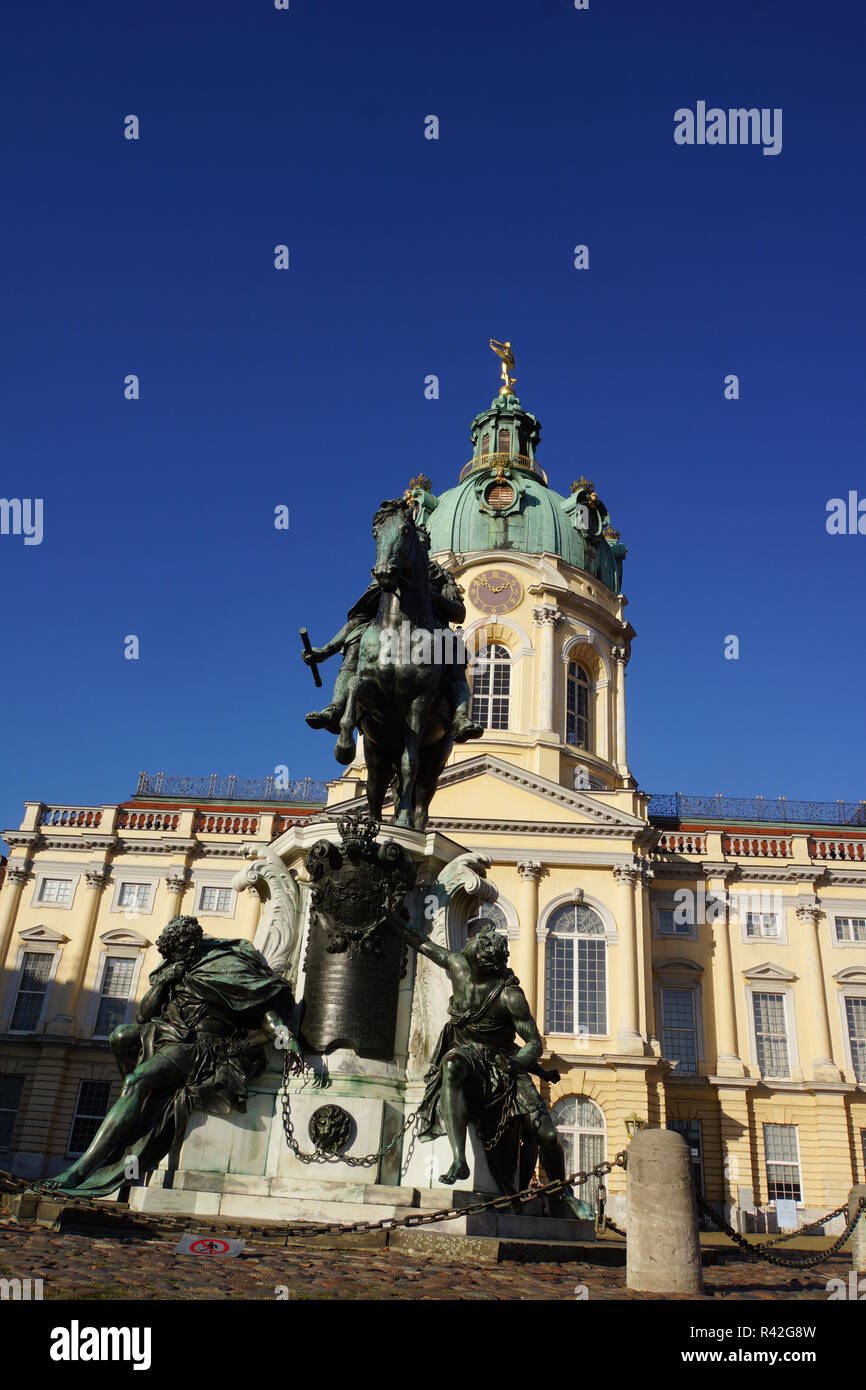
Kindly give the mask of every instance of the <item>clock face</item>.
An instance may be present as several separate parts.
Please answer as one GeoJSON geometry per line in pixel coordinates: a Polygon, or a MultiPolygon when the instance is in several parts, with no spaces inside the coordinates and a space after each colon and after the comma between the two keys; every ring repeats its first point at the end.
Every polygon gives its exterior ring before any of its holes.
{"type": "Polygon", "coordinates": [[[516,608],[523,598],[523,586],[517,578],[503,570],[493,569],[484,571],[473,579],[469,587],[469,599],[476,608],[489,614],[505,614],[516,608]]]}

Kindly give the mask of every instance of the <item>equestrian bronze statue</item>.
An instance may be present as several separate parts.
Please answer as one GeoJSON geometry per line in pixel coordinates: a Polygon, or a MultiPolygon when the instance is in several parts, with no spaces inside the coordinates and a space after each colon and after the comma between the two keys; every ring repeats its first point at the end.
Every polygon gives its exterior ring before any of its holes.
{"type": "Polygon", "coordinates": [[[308,725],[339,734],[334,756],[345,765],[355,759],[355,729],[363,733],[367,776],[367,800],[371,818],[380,822],[384,799],[391,782],[395,782],[395,824],[421,830],[426,826],[429,804],[454,742],[480,737],[484,729],[471,720],[465,651],[460,637],[448,625],[465,621],[465,606],[455,579],[428,557],[428,533],[415,525],[410,504],[404,499],[385,501],[372,519],[376,551],[372,584],[349,611],[346,624],[323,647],[305,647],[302,659],[313,668],[339,650],[344,656],[330,705],[306,715],[308,725]]]}

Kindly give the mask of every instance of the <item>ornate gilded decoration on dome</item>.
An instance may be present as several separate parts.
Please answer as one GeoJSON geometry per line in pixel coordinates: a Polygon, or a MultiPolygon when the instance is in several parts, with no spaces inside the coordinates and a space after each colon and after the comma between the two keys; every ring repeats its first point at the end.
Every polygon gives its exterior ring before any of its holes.
{"type": "Polygon", "coordinates": [[[501,370],[502,384],[499,394],[503,396],[514,396],[513,386],[517,378],[510,374],[510,369],[514,367],[515,363],[513,352],[509,341],[501,342],[491,338],[490,343],[491,348],[501,360],[501,370]]]}

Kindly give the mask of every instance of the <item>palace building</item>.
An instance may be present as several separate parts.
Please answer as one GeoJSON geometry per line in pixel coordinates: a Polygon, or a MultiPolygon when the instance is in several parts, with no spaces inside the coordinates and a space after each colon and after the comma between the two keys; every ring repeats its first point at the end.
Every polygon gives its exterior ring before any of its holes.
{"type": "MultiPolygon", "coordinates": [[[[537,458],[541,430],[506,378],[502,392],[471,424],[473,453],[454,486],[436,494],[426,477],[413,480],[408,492],[435,559],[455,576],[465,595],[474,719],[486,728],[482,740],[455,745],[431,807],[431,828],[490,861],[486,876],[499,893],[466,913],[465,933],[489,920],[510,939],[511,960],[543,1031],[546,1064],[562,1074],[548,1096],[572,1168],[591,1166],[622,1148],[642,1124],[676,1128],[690,1143],[698,1190],[743,1229],[775,1229],[775,1202],[795,1201],[801,1225],[842,1204],[852,1184],[866,1180],[866,804],[651,795],[641,790],[628,761],[626,679],[634,635],[622,590],[626,550],[592,481],[583,478],[555,492],[537,458]]],[[[33,1178],[57,1172],[86,1147],[121,1085],[106,1040],[114,1026],[131,1018],[158,958],[154,943],[164,922],[180,911],[197,914],[209,935],[257,937],[263,904],[248,868],[253,856],[279,856],[281,841],[327,806],[365,810],[363,748],[353,764],[327,785],[141,776],[132,800],[105,806],[27,804],[20,828],[4,832],[11,849],[0,896],[0,1166],[33,1178]]],[[[624,1220],[624,1174],[610,1174],[609,1211],[624,1220]]]]}

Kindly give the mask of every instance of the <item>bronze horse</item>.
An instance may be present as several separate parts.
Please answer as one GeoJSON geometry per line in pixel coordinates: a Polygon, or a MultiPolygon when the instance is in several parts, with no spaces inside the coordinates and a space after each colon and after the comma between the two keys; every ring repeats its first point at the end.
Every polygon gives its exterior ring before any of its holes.
{"type": "Polygon", "coordinates": [[[352,680],[340,726],[340,745],[351,744],[356,726],[363,735],[368,774],[366,794],[371,817],[379,822],[388,786],[395,780],[395,824],[422,831],[426,824],[429,804],[453,744],[449,706],[443,690],[449,674],[442,660],[454,654],[451,642],[443,652],[442,627],[435,621],[431,601],[427,555],[408,505],[403,499],[384,502],[372,520],[377,557],[371,574],[382,592],[377,613],[361,637],[356,674],[352,680]]]}

